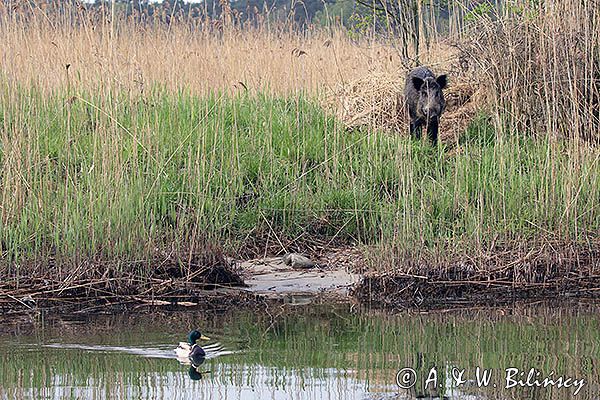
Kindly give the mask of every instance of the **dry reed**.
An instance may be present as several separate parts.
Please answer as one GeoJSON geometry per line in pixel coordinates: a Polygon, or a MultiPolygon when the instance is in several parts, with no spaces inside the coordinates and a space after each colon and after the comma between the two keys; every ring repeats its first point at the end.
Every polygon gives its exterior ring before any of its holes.
{"type": "Polygon", "coordinates": [[[473,23],[459,46],[463,52],[462,57],[472,62],[493,101],[492,108],[497,117],[499,133],[534,133],[552,137],[583,138],[596,143],[600,140],[600,12],[596,1],[583,0],[579,1],[544,1],[540,2],[516,1],[489,16],[482,17],[473,23]]]}
{"type": "Polygon", "coordinates": [[[0,71],[10,82],[35,85],[39,90],[51,91],[66,87],[85,89],[114,88],[135,93],[149,90],[156,85],[172,90],[186,89],[197,94],[205,94],[211,91],[266,91],[282,95],[301,91],[313,93],[376,71],[393,74],[398,71],[401,63],[396,50],[391,46],[368,41],[353,42],[340,30],[312,30],[302,33],[281,29],[270,28],[244,29],[232,28],[223,32],[216,32],[211,29],[198,30],[185,24],[146,26],[125,20],[118,23],[118,28],[114,36],[110,36],[110,24],[101,20],[92,25],[55,23],[45,16],[41,10],[33,10],[41,15],[33,23],[11,18],[10,14],[1,15],[0,32],[2,39],[2,55],[0,59],[0,71]]]}

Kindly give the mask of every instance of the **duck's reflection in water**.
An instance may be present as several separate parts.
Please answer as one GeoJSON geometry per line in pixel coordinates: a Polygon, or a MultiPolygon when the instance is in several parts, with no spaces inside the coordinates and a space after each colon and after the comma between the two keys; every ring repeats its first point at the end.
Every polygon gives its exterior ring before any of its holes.
{"type": "Polygon", "coordinates": [[[194,366],[190,366],[188,373],[191,380],[197,381],[201,379],[202,379],[204,373],[205,375],[207,371],[201,371],[197,370],[194,366]]]}
{"type": "Polygon", "coordinates": [[[206,357],[202,356],[198,356],[194,357],[195,356],[190,355],[189,359],[191,363],[188,373],[191,379],[196,381],[202,379],[203,375],[208,373],[211,371],[201,371],[200,366],[206,361],[206,357]]]}

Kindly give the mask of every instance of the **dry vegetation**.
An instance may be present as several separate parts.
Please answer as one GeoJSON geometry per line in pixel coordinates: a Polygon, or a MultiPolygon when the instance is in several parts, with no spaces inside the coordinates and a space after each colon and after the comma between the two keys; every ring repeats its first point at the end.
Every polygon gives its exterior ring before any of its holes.
{"type": "Polygon", "coordinates": [[[398,53],[393,47],[364,40],[354,43],[339,29],[332,33],[321,30],[311,30],[301,34],[280,26],[240,30],[235,28],[217,30],[185,24],[163,25],[141,25],[134,22],[121,21],[113,31],[109,22],[97,17],[90,21],[84,15],[79,17],[85,22],[74,27],[70,22],[46,15],[42,9],[34,9],[34,20],[13,20],[10,13],[3,13],[1,70],[13,83],[32,84],[44,91],[62,89],[69,85],[81,89],[115,89],[138,93],[157,85],[172,90],[187,89],[198,95],[224,90],[262,92],[284,95],[301,92],[319,92],[376,71],[392,75],[401,73],[398,53]]]}
{"type": "Polygon", "coordinates": [[[500,10],[470,19],[450,36],[441,36],[435,26],[417,58],[439,73],[449,73],[448,112],[443,116],[442,137],[453,152],[406,140],[400,93],[406,72],[416,61],[400,57],[402,44],[368,35],[352,40],[342,28],[297,30],[266,24],[252,28],[193,21],[138,23],[75,7],[60,15],[26,1],[11,10],[0,4],[0,200],[0,266],[7,290],[29,279],[37,289],[43,280],[31,277],[56,274],[51,292],[93,293],[152,292],[146,287],[170,281],[163,271],[171,267],[186,283],[203,274],[199,260],[211,259],[211,268],[225,263],[222,253],[305,251],[309,242],[369,245],[376,265],[401,276],[451,278],[459,265],[473,281],[489,277],[507,259],[527,260],[528,254],[543,254],[535,264],[517,263],[511,273],[495,274],[502,287],[526,276],[529,283],[551,278],[558,285],[583,263],[581,280],[598,273],[598,230],[600,226],[600,173],[598,143],[600,12],[591,0],[558,2],[514,2],[500,10]],[[562,276],[538,268],[541,262],[558,259],[562,276]]]}
{"type": "Polygon", "coordinates": [[[600,140],[600,15],[596,1],[543,1],[536,7],[527,7],[528,2],[516,3],[514,10],[507,6],[507,15],[497,15],[496,22],[486,17],[468,31],[468,37],[459,45],[465,57],[472,60],[477,70],[486,81],[493,107],[504,124],[499,124],[499,129],[539,134],[552,137],[565,136],[571,139],[583,138],[597,145],[600,140]]]}

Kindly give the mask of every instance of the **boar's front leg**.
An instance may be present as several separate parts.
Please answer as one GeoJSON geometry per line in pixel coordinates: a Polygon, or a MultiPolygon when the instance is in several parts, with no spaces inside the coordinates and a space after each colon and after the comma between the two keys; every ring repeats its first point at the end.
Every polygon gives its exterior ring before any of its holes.
{"type": "Polygon", "coordinates": [[[417,119],[412,119],[410,122],[410,133],[411,137],[418,139],[420,139],[421,135],[421,124],[419,120],[417,119]]]}
{"type": "Polygon", "coordinates": [[[439,123],[438,118],[434,118],[429,121],[427,125],[427,131],[429,139],[432,141],[433,145],[437,145],[438,141],[438,135],[439,123]]]}

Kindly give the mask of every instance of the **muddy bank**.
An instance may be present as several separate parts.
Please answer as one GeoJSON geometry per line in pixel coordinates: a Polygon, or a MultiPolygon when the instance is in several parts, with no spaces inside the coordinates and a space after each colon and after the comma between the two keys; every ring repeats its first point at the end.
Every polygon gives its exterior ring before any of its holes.
{"type": "Polygon", "coordinates": [[[381,273],[367,273],[359,284],[353,287],[351,295],[362,304],[372,307],[393,310],[409,308],[431,309],[477,305],[504,305],[516,302],[529,302],[541,300],[600,299],[600,246],[593,244],[588,246],[559,243],[546,243],[539,246],[531,246],[524,249],[510,248],[497,248],[495,253],[468,257],[443,265],[412,264],[403,270],[381,273]]]}
{"type": "MultiPolygon", "coordinates": [[[[210,304],[219,300],[222,304],[252,301],[246,293],[237,293],[231,289],[244,287],[245,285],[237,267],[225,259],[222,255],[215,253],[195,257],[185,261],[176,259],[158,260],[149,274],[135,273],[136,266],[121,267],[124,271],[118,272],[119,267],[111,264],[81,263],[79,268],[62,274],[60,266],[54,266],[50,259],[45,274],[36,274],[33,267],[31,273],[0,281],[0,311],[4,312],[35,311],[40,309],[81,310],[97,311],[103,308],[170,304],[188,306],[200,304],[210,304]]],[[[139,265],[138,269],[143,270],[146,266],[139,265]]]]}
{"type": "Polygon", "coordinates": [[[356,252],[350,248],[340,252],[336,251],[326,252],[319,257],[309,258],[293,252],[284,256],[260,258],[242,261],[220,255],[199,257],[186,262],[179,260],[159,263],[150,277],[127,275],[115,276],[109,273],[102,276],[82,277],[70,276],[60,279],[49,277],[24,277],[0,282],[0,311],[6,313],[34,312],[45,309],[63,312],[102,312],[108,310],[114,311],[152,307],[193,309],[199,307],[214,309],[226,309],[234,307],[260,307],[270,304],[302,304],[320,302],[349,301],[349,290],[359,281],[360,276],[350,271],[355,268],[356,252]]]}
{"type": "Polygon", "coordinates": [[[506,305],[511,303],[555,299],[600,299],[600,277],[564,277],[544,282],[515,284],[507,281],[481,280],[469,280],[445,281],[437,280],[426,277],[395,274],[366,276],[359,285],[355,287],[352,293],[361,303],[369,307],[393,310],[399,310],[409,308],[419,308],[426,309],[484,305],[506,305]]]}
{"type": "Polygon", "coordinates": [[[296,253],[245,260],[236,260],[224,257],[205,258],[186,263],[164,263],[155,268],[153,275],[143,280],[127,276],[78,279],[25,278],[0,282],[0,311],[12,313],[37,311],[43,309],[80,312],[102,312],[108,310],[153,308],[184,309],[204,308],[221,309],[240,307],[260,308],[272,304],[300,305],[310,303],[352,302],[364,307],[391,310],[448,308],[483,305],[497,305],[553,299],[600,299],[600,246],[594,245],[555,244],[519,249],[496,248],[493,253],[460,258],[444,264],[408,262],[394,264],[394,268],[382,268],[383,273],[367,267],[367,249],[341,248],[308,257],[296,253]]]}

